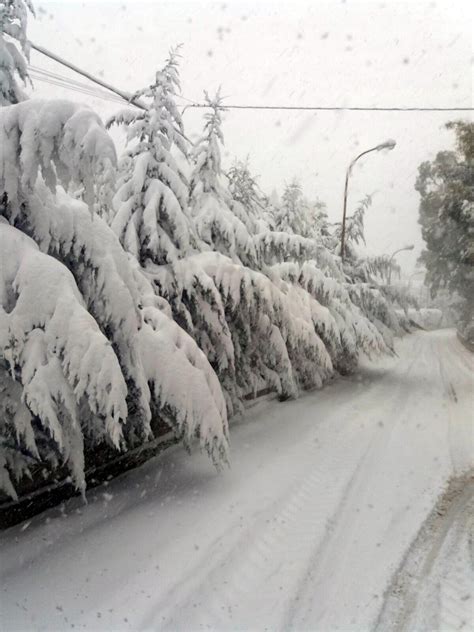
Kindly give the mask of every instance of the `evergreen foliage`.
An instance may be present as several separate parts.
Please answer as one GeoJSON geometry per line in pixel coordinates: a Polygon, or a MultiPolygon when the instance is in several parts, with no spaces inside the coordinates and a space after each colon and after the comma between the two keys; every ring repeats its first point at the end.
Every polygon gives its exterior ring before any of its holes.
{"type": "Polygon", "coordinates": [[[243,410],[245,400],[264,390],[273,390],[283,399],[296,396],[304,389],[319,387],[334,375],[355,370],[361,353],[370,355],[391,349],[393,333],[402,331],[394,308],[405,300],[385,286],[387,259],[367,259],[355,248],[363,243],[363,218],[371,198],[366,198],[348,220],[347,259],[343,267],[338,253],[339,227],[330,227],[323,203],[306,199],[297,180],[285,187],[282,197],[264,195],[247,162],[236,162],[225,174],[221,161],[224,106],[219,91],[213,99],[207,95],[203,134],[193,146],[187,139],[176,99],[179,93],[179,49],[173,49],[151,85],[133,95],[144,109],[121,111],[107,122],[125,130],[127,145],[118,167],[114,144],[98,116],[88,108],[65,101],[24,100],[15,78],[26,80],[26,14],[32,7],[27,0],[0,2],[0,104],[0,147],[0,490],[15,498],[25,476],[37,477],[39,469],[69,474],[75,486],[83,492],[85,456],[101,448],[124,450],[145,444],[165,422],[188,449],[197,440],[217,466],[228,461],[228,418],[243,410]]]}
{"type": "Polygon", "coordinates": [[[3,0],[0,4],[0,107],[18,103],[24,100],[25,96],[17,81],[18,77],[25,85],[29,79],[27,64],[27,60],[29,52],[29,46],[26,35],[28,12],[34,13],[33,4],[28,0],[3,0]]]}
{"type": "Polygon", "coordinates": [[[433,296],[445,289],[458,297],[458,310],[460,328],[468,338],[474,339],[474,144],[474,124],[470,122],[457,121],[447,124],[448,129],[455,131],[457,146],[455,151],[440,151],[432,162],[421,163],[415,188],[420,195],[419,221],[426,247],[421,256],[421,261],[427,269],[426,282],[433,296]]]}

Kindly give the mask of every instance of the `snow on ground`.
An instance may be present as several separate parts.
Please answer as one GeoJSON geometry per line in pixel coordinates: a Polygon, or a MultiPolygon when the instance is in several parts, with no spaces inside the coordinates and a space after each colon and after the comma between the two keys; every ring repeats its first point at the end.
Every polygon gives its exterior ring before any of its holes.
{"type": "MultiPolygon", "coordinates": [[[[473,468],[472,405],[473,359],[450,330],[416,333],[397,343],[399,357],[367,362],[356,377],[339,380],[294,402],[267,402],[250,410],[246,419],[231,428],[232,469],[217,475],[202,455],[188,456],[177,446],[139,468],[90,493],[87,507],[77,499],[2,533],[1,558],[0,628],[5,629],[85,629],[256,630],[366,630],[379,624],[399,575],[410,561],[409,551],[448,480],[473,468]]],[[[427,581],[419,578],[422,597],[412,605],[406,624],[421,630],[434,623],[426,615],[438,583],[447,601],[453,573],[464,586],[467,576],[466,564],[449,565],[442,560],[465,557],[464,517],[443,530],[449,534],[428,550],[440,552],[427,567],[427,581]]],[[[472,594],[463,587],[463,607],[472,613],[472,594]]],[[[464,619],[456,614],[449,621],[460,630],[464,619]]],[[[395,614],[383,630],[395,628],[395,614]]]]}
{"type": "Polygon", "coordinates": [[[472,630],[474,626],[473,598],[474,582],[474,544],[472,540],[474,521],[474,474],[467,475],[454,479],[440,498],[406,554],[386,593],[386,599],[375,629],[382,631],[387,629],[404,630],[472,630]]]}

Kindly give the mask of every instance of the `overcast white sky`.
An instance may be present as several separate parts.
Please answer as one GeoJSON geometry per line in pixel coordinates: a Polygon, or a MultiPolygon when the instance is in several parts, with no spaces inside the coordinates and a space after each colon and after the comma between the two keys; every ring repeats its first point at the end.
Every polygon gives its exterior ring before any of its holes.
{"type": "MultiPolygon", "coordinates": [[[[58,2],[36,1],[37,19],[30,19],[29,38],[124,90],[132,91],[148,84],[174,44],[183,42],[182,94],[189,99],[201,100],[204,88],[213,93],[221,84],[228,103],[245,104],[472,107],[473,99],[472,3],[460,0],[446,2],[341,0],[304,2],[182,1],[93,1],[62,0],[58,2]]],[[[399,262],[410,272],[422,245],[418,223],[418,197],[413,187],[419,163],[452,146],[452,135],[443,129],[444,122],[467,114],[432,113],[276,112],[232,111],[225,116],[226,162],[249,155],[252,168],[265,190],[281,192],[283,185],[297,175],[309,196],[318,196],[327,203],[329,215],[335,222],[341,215],[345,167],[356,154],[390,137],[398,142],[394,152],[369,154],[354,172],[350,186],[349,209],[367,193],[377,191],[367,219],[367,248],[372,253],[389,253],[408,242],[416,243],[417,251],[400,255],[399,262]]],[[[88,102],[104,118],[121,106],[36,81],[35,94],[41,97],[64,97],[88,102]]],[[[33,51],[30,64],[78,79],[73,73],[33,51]]],[[[189,137],[200,132],[202,112],[187,110],[184,118],[189,137]]]]}

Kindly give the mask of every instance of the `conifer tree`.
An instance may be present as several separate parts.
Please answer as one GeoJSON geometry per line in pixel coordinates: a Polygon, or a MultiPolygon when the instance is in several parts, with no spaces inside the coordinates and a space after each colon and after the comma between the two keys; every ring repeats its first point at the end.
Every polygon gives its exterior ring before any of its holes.
{"type": "Polygon", "coordinates": [[[29,46],[26,35],[28,12],[34,13],[33,3],[29,0],[3,0],[0,4],[0,107],[21,102],[26,97],[18,84],[17,77],[25,84],[29,79],[27,67],[27,61],[29,54],[29,46]]]}
{"type": "Polygon", "coordinates": [[[193,251],[195,240],[192,224],[188,215],[188,182],[173,153],[177,151],[187,157],[188,144],[184,136],[183,123],[175,101],[179,88],[179,48],[171,50],[163,68],[156,73],[155,80],[150,86],[135,93],[134,98],[144,102],[144,109],[135,111],[125,110],[114,116],[108,121],[107,126],[116,125],[124,126],[128,145],[126,152],[127,166],[123,171],[114,202],[115,210],[112,226],[124,247],[135,256],[142,266],[157,265],[174,262],[193,251]]]}
{"type": "Polygon", "coordinates": [[[188,447],[197,438],[216,463],[227,458],[227,420],[224,400],[215,374],[193,340],[168,317],[138,263],[125,253],[111,230],[100,217],[91,213],[96,197],[96,175],[115,162],[115,146],[92,110],[63,101],[47,102],[32,100],[0,109],[0,141],[4,158],[0,164],[0,352],[0,379],[4,395],[0,402],[0,452],[2,489],[14,497],[18,479],[43,462],[49,469],[69,470],[77,488],[84,489],[84,444],[92,450],[104,443],[122,450],[151,438],[156,420],[164,419],[188,447]],[[64,190],[75,182],[90,205],[70,197],[64,190]]]}
{"type": "Polygon", "coordinates": [[[203,241],[216,250],[245,265],[255,266],[257,257],[250,222],[245,222],[236,215],[237,205],[222,183],[222,175],[220,145],[224,143],[222,128],[222,114],[225,110],[222,105],[222,101],[219,91],[212,101],[206,92],[205,97],[210,109],[204,116],[205,120],[204,133],[193,148],[192,155],[193,169],[190,181],[190,204],[199,235],[203,241]]]}

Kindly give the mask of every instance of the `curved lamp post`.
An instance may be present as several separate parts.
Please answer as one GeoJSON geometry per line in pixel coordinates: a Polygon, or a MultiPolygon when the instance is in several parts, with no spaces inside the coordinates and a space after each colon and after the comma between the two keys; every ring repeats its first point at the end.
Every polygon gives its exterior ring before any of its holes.
{"type": "Polygon", "coordinates": [[[383,149],[392,150],[396,146],[396,142],[390,138],[389,140],[363,152],[353,159],[348,168],[346,174],[344,194],[344,200],[343,213],[341,237],[341,260],[344,261],[345,251],[345,241],[346,219],[347,201],[348,185],[353,166],[363,156],[371,152],[385,150],[383,149]]]}
{"type": "Polygon", "coordinates": [[[387,282],[389,286],[391,282],[391,264],[396,254],[403,251],[410,251],[414,249],[414,245],[410,244],[400,248],[393,252],[391,256],[388,261],[388,277],[387,282]]]}

